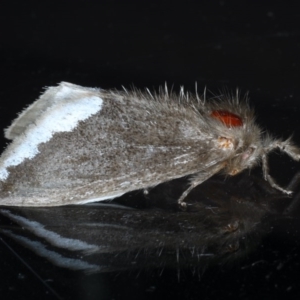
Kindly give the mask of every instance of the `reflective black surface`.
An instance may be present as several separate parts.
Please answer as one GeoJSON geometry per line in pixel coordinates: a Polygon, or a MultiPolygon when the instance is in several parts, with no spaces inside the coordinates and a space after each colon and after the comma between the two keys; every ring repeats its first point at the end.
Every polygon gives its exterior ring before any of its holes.
{"type": "MultiPolygon", "coordinates": [[[[1,208],[0,223],[1,234],[0,241],[0,290],[2,299],[60,299],[159,299],[166,298],[207,299],[235,297],[246,299],[261,297],[277,299],[299,297],[299,270],[300,228],[297,192],[293,206],[286,212],[292,200],[268,189],[261,179],[260,168],[228,180],[218,176],[192,193],[189,201],[193,204],[187,212],[178,211],[173,201],[187,182],[182,180],[151,190],[149,196],[140,192],[132,193],[117,201],[128,208],[96,206],[44,209],[19,209],[1,208]],[[51,244],[54,239],[46,239],[12,219],[12,214],[22,221],[36,222],[42,227],[62,237],[84,241],[89,244],[105,246],[107,251],[82,252],[51,244]],[[33,251],[44,247],[53,257],[73,259],[102,267],[101,272],[81,271],[57,266],[57,262],[33,251]],[[213,208],[204,213],[206,207],[221,209],[215,216],[213,208]],[[30,244],[25,242],[32,241],[41,244],[30,244]],[[244,204],[242,210],[234,210],[244,204]]],[[[256,108],[258,123],[275,135],[286,138],[293,133],[296,144],[300,145],[299,112],[299,47],[299,17],[296,2],[271,1],[258,4],[247,1],[203,1],[197,4],[193,2],[155,2],[127,3],[119,1],[75,1],[64,3],[57,1],[12,1],[1,5],[0,13],[1,37],[0,49],[1,65],[0,101],[1,128],[7,127],[16,114],[38,97],[43,87],[65,80],[85,86],[98,86],[104,88],[119,88],[133,84],[139,88],[156,88],[166,82],[177,90],[181,84],[192,91],[197,80],[199,90],[206,87],[215,93],[225,87],[233,91],[237,86],[244,92],[249,91],[250,103],[256,108]]],[[[300,165],[287,157],[275,152],[270,161],[272,175],[283,185],[289,184],[300,165]]],[[[2,138],[2,147],[7,142],[2,138]]]]}

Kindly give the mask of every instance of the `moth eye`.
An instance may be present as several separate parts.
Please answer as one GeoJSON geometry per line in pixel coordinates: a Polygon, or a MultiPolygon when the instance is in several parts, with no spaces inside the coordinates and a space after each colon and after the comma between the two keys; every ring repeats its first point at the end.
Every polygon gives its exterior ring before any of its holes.
{"type": "Polygon", "coordinates": [[[215,110],[211,112],[210,116],[220,121],[225,125],[228,127],[238,127],[243,125],[243,121],[242,120],[239,116],[227,111],[217,110],[215,110]]]}

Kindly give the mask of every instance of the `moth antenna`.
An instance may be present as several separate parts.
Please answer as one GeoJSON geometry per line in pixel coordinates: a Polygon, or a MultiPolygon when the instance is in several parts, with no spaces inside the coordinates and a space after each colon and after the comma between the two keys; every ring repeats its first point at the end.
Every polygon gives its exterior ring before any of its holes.
{"type": "Polygon", "coordinates": [[[121,86],[124,91],[127,95],[129,94],[126,88],[122,85],[123,86],[121,86]]]}
{"type": "Polygon", "coordinates": [[[147,93],[148,93],[153,100],[154,100],[154,98],[152,94],[148,88],[146,88],[147,93]]]}

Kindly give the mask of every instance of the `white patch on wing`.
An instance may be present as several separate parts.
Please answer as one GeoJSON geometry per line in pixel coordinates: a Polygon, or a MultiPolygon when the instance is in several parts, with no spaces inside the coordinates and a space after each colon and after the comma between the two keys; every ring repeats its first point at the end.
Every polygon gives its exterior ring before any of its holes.
{"type": "Polygon", "coordinates": [[[80,240],[67,238],[63,237],[56,233],[49,230],[45,229],[43,225],[35,221],[31,221],[22,216],[16,215],[7,210],[1,209],[0,212],[3,215],[7,217],[28,230],[35,234],[35,235],[45,239],[47,241],[54,246],[72,251],[88,251],[86,250],[92,251],[99,250],[99,247],[95,245],[89,244],[80,240]]]}
{"type": "Polygon", "coordinates": [[[11,134],[14,140],[7,148],[2,155],[0,159],[0,180],[4,181],[9,175],[7,168],[11,166],[17,166],[26,159],[31,159],[39,153],[38,146],[42,143],[46,143],[52,138],[55,133],[62,132],[71,132],[76,128],[79,122],[87,119],[101,110],[103,101],[100,97],[96,96],[95,92],[82,88],[68,84],[62,84],[58,87],[53,87],[48,89],[41,97],[38,101],[41,107],[46,100],[50,102],[45,110],[39,111],[39,116],[34,109],[34,104],[26,110],[20,116],[12,125],[8,131],[8,135],[12,132],[11,134]],[[20,124],[20,134],[14,133],[14,126],[16,127],[20,124]],[[36,120],[31,118],[36,116],[36,120]]]}

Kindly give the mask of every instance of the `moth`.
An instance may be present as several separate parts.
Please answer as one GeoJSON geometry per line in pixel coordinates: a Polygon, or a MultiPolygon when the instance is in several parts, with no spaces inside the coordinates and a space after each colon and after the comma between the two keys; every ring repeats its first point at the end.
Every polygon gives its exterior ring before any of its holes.
{"type": "Polygon", "coordinates": [[[88,88],[64,82],[55,87],[49,87],[40,98],[23,111],[5,132],[5,136],[12,141],[0,157],[0,205],[23,206],[54,206],[86,203],[116,198],[130,191],[149,188],[173,179],[191,175],[190,185],[178,199],[179,206],[186,206],[185,198],[191,190],[221,170],[226,175],[235,175],[248,168],[252,168],[261,161],[264,177],[272,187],[288,194],[292,192],[279,186],[269,174],[267,154],[277,148],[297,161],[300,157],[300,149],[292,143],[290,138],[286,140],[274,139],[267,134],[263,134],[261,129],[255,122],[254,113],[246,101],[239,101],[239,95],[222,95],[209,100],[185,93],[182,88],[178,96],[166,89],[154,94],[147,90],[143,92],[137,90],[129,91],[104,90],[95,88],[88,88]]]}

